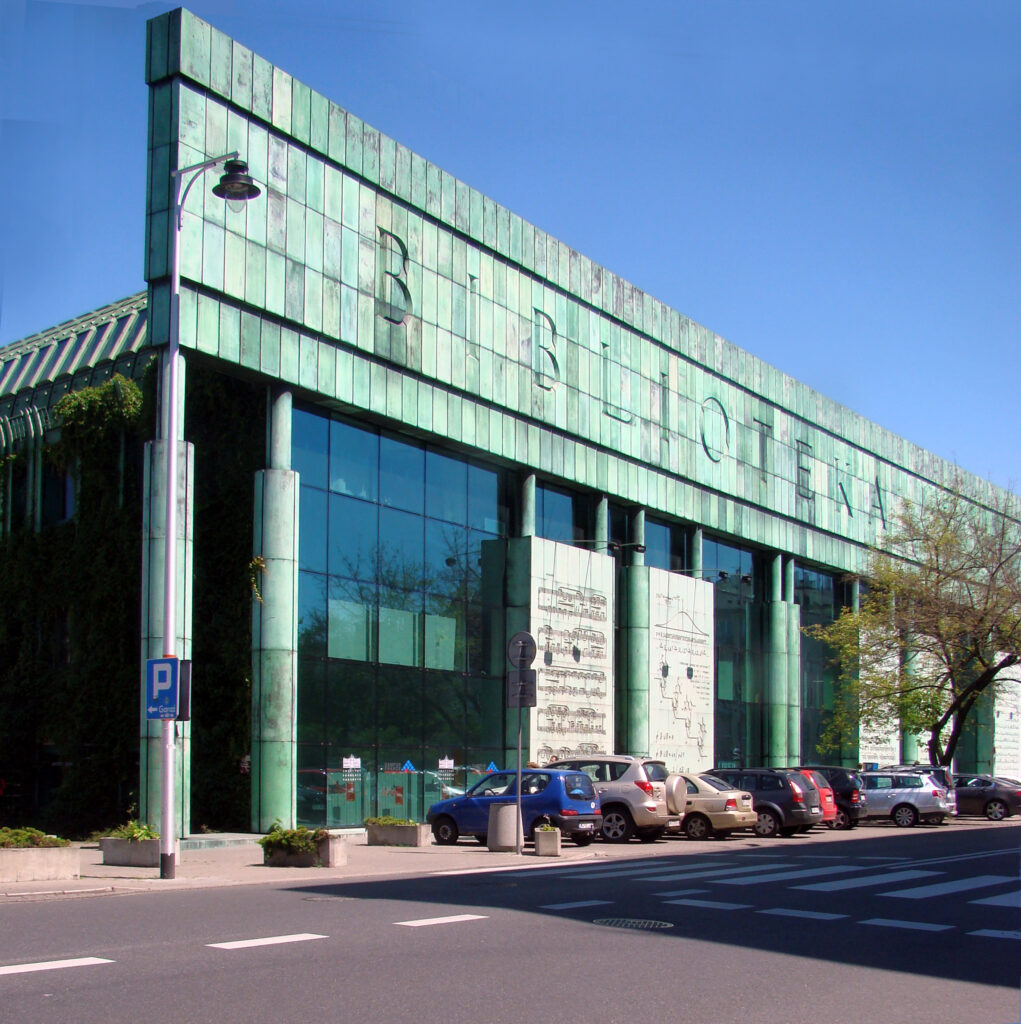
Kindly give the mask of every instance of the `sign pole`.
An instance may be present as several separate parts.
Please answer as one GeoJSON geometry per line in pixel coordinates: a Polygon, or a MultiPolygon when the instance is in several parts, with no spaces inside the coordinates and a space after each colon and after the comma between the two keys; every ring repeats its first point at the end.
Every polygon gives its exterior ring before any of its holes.
{"type": "Polygon", "coordinates": [[[507,707],[516,707],[518,711],[517,734],[517,769],[516,802],[517,817],[516,832],[516,853],[520,856],[523,852],[522,789],[522,708],[536,706],[535,672],[528,668],[536,656],[537,646],[533,637],[526,631],[520,631],[511,638],[508,647],[508,659],[517,667],[508,675],[507,698],[507,707]]]}

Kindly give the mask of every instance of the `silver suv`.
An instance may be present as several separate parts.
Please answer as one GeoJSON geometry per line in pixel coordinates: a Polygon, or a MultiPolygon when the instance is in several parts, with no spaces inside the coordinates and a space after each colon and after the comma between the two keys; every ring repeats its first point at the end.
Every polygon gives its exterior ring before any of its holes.
{"type": "Polygon", "coordinates": [[[667,769],[664,762],[651,758],[626,755],[591,755],[581,758],[573,758],[556,761],[547,766],[555,769],[580,771],[588,774],[599,797],[603,816],[601,837],[608,842],[624,843],[634,836],[645,843],[655,841],[668,832],[679,835],[683,815],[669,813],[666,800],[667,769]]]}
{"type": "Polygon", "coordinates": [[[861,773],[867,796],[867,819],[889,818],[899,827],[913,827],[921,821],[934,824],[942,823],[948,815],[957,815],[954,791],[946,789],[938,779],[917,769],[900,771],[870,771],[861,773]]]}

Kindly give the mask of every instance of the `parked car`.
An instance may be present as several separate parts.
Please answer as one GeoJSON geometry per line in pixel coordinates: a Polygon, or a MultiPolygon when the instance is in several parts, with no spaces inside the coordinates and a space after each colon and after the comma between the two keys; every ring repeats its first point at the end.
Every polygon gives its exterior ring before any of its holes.
{"type": "Polygon", "coordinates": [[[682,819],[680,813],[671,813],[666,803],[666,782],[668,773],[664,762],[653,758],[624,755],[589,755],[581,758],[568,758],[550,763],[549,768],[584,772],[591,780],[598,795],[602,810],[601,837],[608,842],[623,843],[635,836],[643,842],[655,841],[668,832],[679,833],[682,819]]]}
{"type": "Polygon", "coordinates": [[[798,769],[802,771],[809,770],[821,773],[829,782],[836,805],[836,815],[831,826],[839,830],[852,829],[866,814],[866,797],[862,778],[855,770],[839,766],[813,765],[801,765],[798,769]]]}
{"type": "Polygon", "coordinates": [[[926,764],[915,762],[911,764],[905,764],[882,766],[877,770],[883,771],[910,772],[920,772],[932,776],[945,790],[950,791],[955,788],[955,778],[953,772],[945,766],[926,764]]]}
{"type": "Polygon", "coordinates": [[[1018,781],[986,774],[957,776],[954,792],[958,814],[975,815],[985,815],[990,821],[998,821],[1021,812],[1021,785],[1018,781]]]}
{"type": "MultiPolygon", "coordinates": [[[[598,797],[588,776],[581,772],[545,769],[522,771],[521,804],[522,827],[525,837],[532,837],[536,824],[547,819],[580,846],[590,844],[599,833],[602,819],[598,797]]],[[[493,804],[515,803],[517,799],[517,772],[508,770],[489,774],[463,794],[439,801],[430,806],[426,818],[437,844],[448,845],[456,843],[461,835],[472,835],[481,843],[487,842],[490,809],[493,804]]]]}
{"type": "Polygon", "coordinates": [[[823,812],[822,824],[833,828],[837,815],[837,808],[832,787],[825,775],[815,769],[797,769],[812,782],[818,790],[820,795],[820,805],[823,812]]]}
{"type": "Polygon", "coordinates": [[[867,818],[872,819],[890,818],[898,827],[913,827],[921,821],[933,824],[941,824],[947,816],[957,814],[953,790],[948,790],[932,775],[916,770],[886,771],[863,772],[862,776],[867,794],[867,818]]]}
{"type": "Polygon", "coordinates": [[[730,784],[708,774],[699,775],[678,773],[669,775],[666,781],[667,804],[670,811],[683,816],[682,830],[689,839],[698,840],[714,837],[724,838],[735,831],[753,828],[757,820],[750,793],[733,788],[730,784]]]}
{"type": "Polygon", "coordinates": [[[771,768],[741,769],[715,768],[710,773],[738,789],[751,793],[757,818],[754,830],[761,837],[789,836],[820,823],[823,816],[818,789],[801,772],[771,768]]]}

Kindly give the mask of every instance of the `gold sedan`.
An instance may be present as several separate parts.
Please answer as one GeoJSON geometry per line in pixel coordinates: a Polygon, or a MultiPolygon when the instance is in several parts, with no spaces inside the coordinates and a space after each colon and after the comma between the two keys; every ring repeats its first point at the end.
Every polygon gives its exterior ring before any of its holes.
{"type": "Polygon", "coordinates": [[[684,815],[682,828],[689,839],[706,839],[714,836],[722,838],[739,829],[750,829],[755,825],[757,818],[750,793],[735,789],[729,784],[707,773],[699,775],[679,773],[669,775],[666,785],[668,807],[671,812],[684,815]]]}

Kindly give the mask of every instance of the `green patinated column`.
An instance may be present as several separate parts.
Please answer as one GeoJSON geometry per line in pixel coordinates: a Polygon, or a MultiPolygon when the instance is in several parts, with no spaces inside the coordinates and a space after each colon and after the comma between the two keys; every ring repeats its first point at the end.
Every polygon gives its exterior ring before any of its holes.
{"type": "MultiPolygon", "coordinates": [[[[857,768],[860,763],[860,737],[850,737],[845,735],[841,737],[840,750],[840,764],[846,767],[857,768]]],[[[852,611],[856,613],[860,611],[861,588],[860,582],[857,578],[851,581],[850,590],[850,606],[852,611]]],[[[848,700],[846,694],[843,699],[848,700]]],[[[852,716],[849,720],[855,720],[852,716]]]]}
{"type": "MultiPolygon", "coordinates": [[[[168,445],[163,439],[146,442],[144,459],[141,630],[139,790],[138,817],[158,830],[161,821],[162,727],[159,721],[148,721],[145,665],[147,659],[164,657],[166,653],[163,634],[164,612],[164,575],[166,532],[166,492],[168,445]]],[[[177,444],[177,609],[175,617],[177,634],[175,649],[179,659],[190,660],[192,655],[193,530],[194,448],[179,437],[177,444]]],[[[175,808],[179,837],[190,834],[190,764],[191,722],[177,722],[176,727],[176,773],[175,808]]],[[[180,355],[178,365],[179,435],[183,434],[186,360],[180,355]]],[[[161,436],[166,436],[165,411],[161,402],[161,436]]],[[[202,679],[200,666],[196,678],[202,679]]]]}
{"type": "Polygon", "coordinates": [[[622,620],[624,626],[622,639],[627,651],[625,677],[616,694],[616,704],[623,707],[617,718],[623,725],[623,730],[618,732],[617,747],[624,741],[623,752],[635,755],[648,755],[650,748],[649,678],[649,571],[644,562],[644,554],[640,549],[645,543],[645,510],[638,510],[632,520],[632,564],[624,569],[625,584],[622,590],[625,602],[622,620]]]}
{"type": "Polygon", "coordinates": [[[787,701],[788,717],[787,740],[787,760],[789,764],[796,764],[802,761],[801,700],[802,693],[800,608],[795,602],[794,586],[795,572],[795,560],[791,557],[785,557],[783,567],[783,599],[786,607],[787,621],[786,649],[787,659],[787,701]]]}
{"type": "Polygon", "coordinates": [[[983,693],[974,706],[973,713],[973,727],[976,731],[976,752],[975,771],[979,773],[996,774],[995,730],[996,708],[996,689],[994,684],[983,693]]]}
{"type": "MultiPolygon", "coordinates": [[[[506,656],[506,640],[519,631],[530,631],[535,638],[535,627],[531,620],[531,607],[532,541],[530,535],[519,538],[508,539],[506,549],[504,602],[505,614],[505,640],[501,647],[501,680],[499,708],[503,723],[503,738],[505,765],[515,764],[517,745],[518,709],[506,709],[506,674],[510,666],[506,656]]],[[[526,762],[533,745],[531,723],[535,710],[525,708],[521,713],[523,722],[522,739],[526,762]]],[[[534,499],[534,477],[530,477],[533,484],[531,490],[534,499]]],[[[544,656],[540,648],[537,661],[544,656]]]]}
{"type": "Polygon", "coordinates": [[[291,428],[291,392],[281,390],[273,396],[270,411],[269,452],[270,468],[255,473],[255,553],[266,561],[261,580],[261,602],[255,602],[253,610],[252,749],[252,830],[266,833],[277,818],[287,827],[295,826],[296,800],[297,621],[299,475],[290,468],[291,428]]]}
{"type": "MultiPolygon", "coordinates": [[[[901,727],[900,732],[901,763],[908,764],[920,761],[929,762],[928,750],[919,742],[919,736],[901,727]]],[[[902,659],[902,671],[907,678],[911,678],[917,670],[917,653],[911,645],[911,638],[907,637],[904,652],[902,659]]]]}
{"type": "Polygon", "coordinates": [[[695,527],[691,533],[690,567],[691,573],[695,579],[702,580],[703,560],[703,531],[701,527],[695,527]]]}
{"type": "Polygon", "coordinates": [[[520,500],[520,518],[521,528],[520,533],[522,537],[531,537],[536,535],[536,476],[530,473],[525,475],[522,481],[520,500]]]}
{"type": "Polygon", "coordinates": [[[609,499],[604,495],[597,502],[595,512],[594,550],[605,555],[609,550],[609,499]]]}
{"type": "Polygon", "coordinates": [[[787,624],[787,606],[782,599],[782,555],[774,554],[768,572],[769,600],[766,609],[768,623],[765,656],[767,677],[766,710],[766,763],[774,767],[787,764],[788,702],[787,624]]]}

